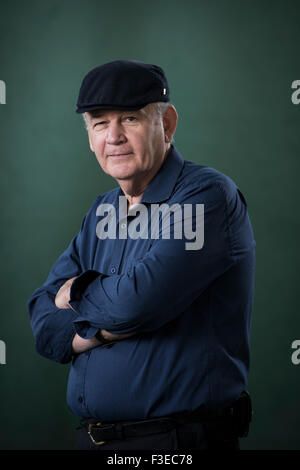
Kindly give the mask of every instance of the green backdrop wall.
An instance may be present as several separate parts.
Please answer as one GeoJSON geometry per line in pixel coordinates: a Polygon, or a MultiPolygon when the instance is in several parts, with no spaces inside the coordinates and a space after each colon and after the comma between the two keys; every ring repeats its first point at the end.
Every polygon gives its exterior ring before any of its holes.
{"type": "Polygon", "coordinates": [[[299,261],[299,203],[300,106],[291,102],[292,82],[300,78],[299,46],[300,42],[300,4],[296,1],[236,1],[190,0],[140,1],[67,0],[23,1],[12,0],[0,2],[0,79],[6,83],[6,104],[0,104],[1,208],[1,293],[0,338],[6,344],[6,364],[0,364],[0,449],[73,449],[77,421],[68,410],[65,399],[69,366],[53,363],[37,355],[25,303],[33,290],[43,283],[51,266],[79,228],[84,215],[97,195],[114,187],[117,183],[102,173],[88,146],[86,134],[80,117],[74,113],[78,89],[85,73],[101,63],[121,58],[133,59],[160,64],[168,75],[172,100],[180,114],[175,144],[186,159],[215,167],[235,180],[247,198],[257,246],[256,290],[251,333],[251,368],[248,389],[252,396],[254,407],[253,423],[248,438],[241,441],[242,449],[300,449],[299,431],[300,409],[300,366],[292,362],[292,342],[300,338],[298,271],[299,261]]]}

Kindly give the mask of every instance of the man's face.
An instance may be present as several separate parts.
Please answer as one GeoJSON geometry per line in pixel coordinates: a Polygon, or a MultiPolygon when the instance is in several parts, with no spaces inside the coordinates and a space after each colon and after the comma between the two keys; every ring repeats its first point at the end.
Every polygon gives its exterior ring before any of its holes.
{"type": "Polygon", "coordinates": [[[86,113],[88,124],[88,131],[90,146],[103,170],[117,180],[130,180],[139,182],[146,178],[148,180],[150,176],[155,174],[161,165],[168,147],[166,143],[163,121],[156,111],[152,103],[139,110],[135,111],[107,110],[102,110],[92,113],[86,113]]]}

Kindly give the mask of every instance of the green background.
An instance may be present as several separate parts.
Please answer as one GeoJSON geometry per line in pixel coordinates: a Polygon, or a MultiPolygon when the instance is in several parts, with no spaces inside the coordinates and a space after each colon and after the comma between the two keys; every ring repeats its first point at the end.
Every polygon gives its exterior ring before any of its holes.
{"type": "Polygon", "coordinates": [[[291,363],[291,343],[300,337],[298,286],[299,195],[300,107],[291,103],[291,83],[300,77],[299,47],[300,41],[300,4],[296,1],[151,1],[54,0],[21,2],[12,0],[0,2],[0,79],[7,83],[7,104],[0,105],[1,205],[1,295],[0,338],[7,344],[7,363],[0,366],[0,449],[73,449],[77,422],[68,409],[65,398],[69,365],[54,364],[36,354],[25,301],[43,283],[53,263],[79,229],[84,215],[97,195],[116,186],[114,180],[103,174],[89,148],[81,117],[74,112],[78,91],[82,78],[91,68],[108,61],[123,58],[155,63],[163,67],[169,80],[172,101],[180,114],[174,143],[186,159],[215,167],[235,180],[247,199],[257,245],[256,290],[252,324],[251,348],[252,356],[248,390],[252,396],[254,408],[253,424],[248,438],[241,440],[241,449],[300,449],[299,431],[300,409],[300,367],[291,363]]]}

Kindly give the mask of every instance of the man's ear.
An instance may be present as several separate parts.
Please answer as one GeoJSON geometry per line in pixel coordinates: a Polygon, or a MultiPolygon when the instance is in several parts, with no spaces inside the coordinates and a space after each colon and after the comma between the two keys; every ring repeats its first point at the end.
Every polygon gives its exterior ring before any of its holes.
{"type": "Polygon", "coordinates": [[[89,142],[90,150],[94,153],[95,153],[92,141],[89,130],[88,133],[89,142]]]}
{"type": "Polygon", "coordinates": [[[178,115],[176,110],[174,106],[170,105],[171,106],[168,106],[163,115],[163,123],[165,135],[165,142],[170,143],[175,133],[178,119],[178,115]]]}
{"type": "Polygon", "coordinates": [[[93,146],[91,137],[90,132],[90,117],[86,111],[85,115],[85,119],[87,131],[88,134],[89,144],[91,150],[94,154],[94,148],[93,146]]]}

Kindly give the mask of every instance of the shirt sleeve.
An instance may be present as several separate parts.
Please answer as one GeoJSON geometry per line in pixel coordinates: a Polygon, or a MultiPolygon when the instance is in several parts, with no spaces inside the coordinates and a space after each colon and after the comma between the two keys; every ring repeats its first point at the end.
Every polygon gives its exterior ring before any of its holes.
{"type": "MultiPolygon", "coordinates": [[[[110,276],[93,270],[87,271],[77,278],[72,286],[70,304],[79,315],[73,322],[77,332],[87,338],[93,335],[94,329],[103,328],[113,333],[147,332],[158,329],[184,312],[211,283],[242,259],[255,244],[244,198],[233,183],[223,182],[215,184],[204,192],[195,184],[189,185],[180,201],[181,205],[190,204],[196,209],[195,205],[204,203],[204,243],[202,248],[196,250],[186,249],[186,243],[191,241],[184,236],[180,239],[173,239],[175,224],[171,223],[170,239],[160,238],[152,241],[152,247],[143,258],[135,261],[126,273],[110,276]]],[[[197,212],[193,209],[192,226],[194,230],[199,222],[196,216],[197,212]]]]}
{"type": "Polygon", "coordinates": [[[74,237],[68,247],[58,259],[51,270],[47,279],[43,286],[37,289],[33,294],[28,301],[27,306],[29,312],[31,325],[35,339],[35,343],[37,352],[47,358],[62,363],[66,363],[70,361],[72,357],[72,342],[75,332],[73,321],[77,318],[77,313],[71,309],[60,309],[55,306],[55,296],[61,286],[70,278],[80,275],[82,271],[79,254],[81,230],[78,235],[74,237]]]}

